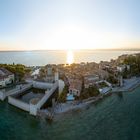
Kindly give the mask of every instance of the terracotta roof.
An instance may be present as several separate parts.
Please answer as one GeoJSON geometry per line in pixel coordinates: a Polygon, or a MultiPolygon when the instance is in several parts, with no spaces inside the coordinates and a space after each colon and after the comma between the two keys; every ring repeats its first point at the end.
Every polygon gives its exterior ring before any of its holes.
{"type": "Polygon", "coordinates": [[[69,85],[70,83],[69,89],[76,89],[81,91],[82,86],[82,82],[79,80],[77,80],[73,79],[74,80],[70,79],[72,80],[69,80],[69,85]]]}

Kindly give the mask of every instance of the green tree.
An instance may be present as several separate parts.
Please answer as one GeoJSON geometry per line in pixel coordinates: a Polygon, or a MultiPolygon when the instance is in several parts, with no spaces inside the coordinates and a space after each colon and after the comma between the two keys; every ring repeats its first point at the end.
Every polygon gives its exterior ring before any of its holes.
{"type": "Polygon", "coordinates": [[[65,85],[65,86],[61,94],[59,95],[58,100],[60,102],[64,102],[62,103],[66,102],[66,99],[68,91],[68,86],[65,85]]]}

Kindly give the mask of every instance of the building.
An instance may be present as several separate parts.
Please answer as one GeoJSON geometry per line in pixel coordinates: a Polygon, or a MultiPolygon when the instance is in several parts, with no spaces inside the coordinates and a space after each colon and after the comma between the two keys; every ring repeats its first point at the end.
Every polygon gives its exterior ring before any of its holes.
{"type": "Polygon", "coordinates": [[[69,94],[75,96],[80,96],[80,95],[82,88],[82,81],[77,79],[69,79],[69,94]]]}
{"type": "Polygon", "coordinates": [[[4,68],[0,68],[0,87],[5,87],[5,86],[13,83],[15,79],[14,74],[6,69],[4,68]]]}
{"type": "Polygon", "coordinates": [[[123,71],[127,70],[129,71],[130,69],[130,65],[119,65],[121,66],[117,66],[117,71],[120,72],[125,72],[123,71]]]}
{"type": "Polygon", "coordinates": [[[40,68],[38,68],[34,70],[31,75],[34,79],[37,79],[39,74],[40,68]]]}
{"type": "Polygon", "coordinates": [[[96,83],[99,89],[99,92],[102,94],[106,94],[110,91],[112,90],[112,84],[105,80],[103,80],[96,82],[96,83]]]}
{"type": "Polygon", "coordinates": [[[117,71],[120,72],[124,72],[126,67],[125,65],[119,65],[121,66],[117,66],[117,71]]]}
{"type": "Polygon", "coordinates": [[[99,76],[97,75],[85,75],[84,78],[84,86],[85,88],[89,88],[91,86],[95,85],[98,80],[99,82],[99,76]]]}
{"type": "Polygon", "coordinates": [[[48,66],[46,70],[46,74],[45,81],[49,83],[54,83],[54,82],[59,80],[59,76],[58,71],[57,69],[50,66],[48,66]]]}

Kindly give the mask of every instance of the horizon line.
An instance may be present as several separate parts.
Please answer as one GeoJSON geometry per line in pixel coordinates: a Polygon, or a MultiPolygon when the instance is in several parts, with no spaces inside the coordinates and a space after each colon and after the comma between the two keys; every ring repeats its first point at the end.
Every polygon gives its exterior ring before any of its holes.
{"type": "MultiPolygon", "coordinates": [[[[70,49],[68,50],[77,51],[86,51],[84,50],[89,51],[101,51],[112,50],[116,51],[119,50],[117,51],[121,50],[124,51],[122,50],[127,51],[140,51],[140,48],[113,48],[115,49],[111,48],[106,48],[108,49],[70,49]]],[[[0,52],[23,52],[38,51],[69,51],[66,49],[44,49],[40,50],[38,49],[36,50],[0,50],[0,52]]]]}

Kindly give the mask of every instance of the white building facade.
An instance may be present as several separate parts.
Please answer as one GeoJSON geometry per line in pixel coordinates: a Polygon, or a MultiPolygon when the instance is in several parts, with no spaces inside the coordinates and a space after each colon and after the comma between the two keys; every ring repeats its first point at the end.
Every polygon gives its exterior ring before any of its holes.
{"type": "Polygon", "coordinates": [[[15,77],[13,73],[4,68],[0,68],[0,87],[5,87],[5,86],[13,83],[15,79],[15,77]]]}

